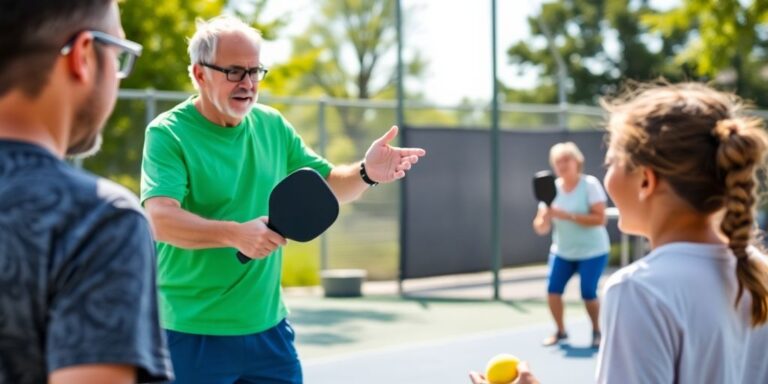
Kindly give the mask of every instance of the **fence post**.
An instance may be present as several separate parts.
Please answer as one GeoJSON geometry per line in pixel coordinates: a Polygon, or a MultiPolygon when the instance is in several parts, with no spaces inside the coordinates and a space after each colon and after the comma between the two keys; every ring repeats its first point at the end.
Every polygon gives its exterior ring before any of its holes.
{"type": "MultiPolygon", "coordinates": [[[[400,130],[400,142],[402,146],[408,145],[407,138],[407,129],[405,125],[404,98],[405,100],[404,81],[403,44],[403,24],[402,5],[401,0],[395,0],[396,31],[397,45],[397,69],[396,97],[397,95],[396,108],[397,124],[400,130]]],[[[404,296],[404,291],[403,280],[406,273],[405,266],[407,231],[405,222],[407,209],[406,188],[407,179],[402,179],[399,184],[399,193],[400,203],[398,216],[399,230],[399,256],[397,284],[397,291],[400,296],[404,296]]]]}
{"type": "MultiPolygon", "coordinates": [[[[319,152],[322,157],[326,156],[327,141],[328,141],[327,137],[326,118],[325,118],[327,102],[325,98],[319,100],[318,105],[318,113],[317,117],[318,121],[318,146],[319,152]]],[[[327,231],[321,235],[320,240],[321,270],[328,270],[328,244],[327,231]]]]}
{"type": "Polygon", "coordinates": [[[621,252],[620,263],[621,267],[625,267],[629,264],[630,256],[629,257],[630,249],[629,251],[630,245],[630,238],[626,233],[622,232],[621,235],[621,252]]]}
{"type": "Polygon", "coordinates": [[[149,125],[151,121],[155,118],[157,109],[157,104],[156,91],[150,87],[145,90],[146,99],[145,97],[145,127],[149,125]]]}
{"type": "Polygon", "coordinates": [[[499,100],[498,101],[499,86],[497,66],[497,4],[496,0],[491,0],[491,31],[492,61],[492,82],[491,127],[491,202],[491,254],[493,278],[493,296],[494,300],[501,300],[501,292],[500,270],[502,267],[502,257],[500,233],[500,179],[499,160],[500,154],[500,143],[499,100]]]}
{"type": "Polygon", "coordinates": [[[561,101],[559,104],[558,119],[559,129],[563,131],[569,131],[568,124],[568,111],[569,107],[567,102],[561,101]]]}

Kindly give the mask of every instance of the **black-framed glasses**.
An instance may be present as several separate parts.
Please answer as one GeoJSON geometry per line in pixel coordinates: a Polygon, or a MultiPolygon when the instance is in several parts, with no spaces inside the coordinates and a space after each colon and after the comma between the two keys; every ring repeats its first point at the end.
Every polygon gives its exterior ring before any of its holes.
{"type": "Polygon", "coordinates": [[[264,79],[268,71],[269,70],[260,64],[258,67],[246,68],[235,66],[227,68],[220,67],[212,64],[201,62],[199,64],[205,67],[224,73],[228,81],[238,83],[242,81],[247,74],[253,82],[258,82],[264,79]]]}
{"type": "Polygon", "coordinates": [[[132,70],[137,57],[141,55],[143,47],[139,44],[135,42],[119,38],[101,31],[90,30],[82,31],[77,34],[61,48],[60,53],[65,56],[70,53],[74,39],[79,33],[88,32],[92,35],[95,41],[103,44],[115,46],[120,49],[117,55],[117,77],[121,79],[128,77],[132,70]]]}

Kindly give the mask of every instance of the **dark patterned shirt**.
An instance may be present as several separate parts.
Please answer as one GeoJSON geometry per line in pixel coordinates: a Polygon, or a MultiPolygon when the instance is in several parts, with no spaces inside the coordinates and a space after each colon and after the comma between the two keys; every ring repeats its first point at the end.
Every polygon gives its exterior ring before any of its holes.
{"type": "Polygon", "coordinates": [[[49,373],[61,368],[85,364],[115,364],[136,366],[140,381],[160,381],[169,379],[172,375],[164,334],[159,327],[155,279],[155,253],[149,225],[133,195],[122,187],[72,167],[40,147],[19,142],[0,140],[0,383],[45,383],[49,373]]]}

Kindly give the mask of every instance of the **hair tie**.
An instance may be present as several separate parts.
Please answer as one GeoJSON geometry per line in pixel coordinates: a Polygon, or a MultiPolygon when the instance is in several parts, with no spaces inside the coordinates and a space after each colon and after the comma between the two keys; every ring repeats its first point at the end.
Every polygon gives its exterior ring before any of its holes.
{"type": "Polygon", "coordinates": [[[715,126],[711,133],[717,138],[721,141],[725,141],[733,135],[741,133],[742,128],[739,122],[733,119],[727,118],[718,121],[715,126]]]}

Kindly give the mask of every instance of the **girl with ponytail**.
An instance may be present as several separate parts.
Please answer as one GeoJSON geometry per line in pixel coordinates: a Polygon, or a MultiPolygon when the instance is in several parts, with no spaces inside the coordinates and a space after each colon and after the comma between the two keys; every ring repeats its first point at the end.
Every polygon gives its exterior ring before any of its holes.
{"type": "MultiPolygon", "coordinates": [[[[619,226],[622,231],[647,238],[652,248],[650,254],[612,275],[606,283],[600,318],[603,336],[599,351],[596,376],[599,383],[768,383],[768,325],[768,263],[754,242],[757,173],[763,165],[768,143],[762,120],[744,115],[743,103],[734,95],[718,92],[701,84],[685,83],[639,86],[622,97],[602,103],[609,114],[605,185],[607,191],[620,213],[619,226]]],[[[538,383],[526,366],[517,384],[538,383]]],[[[474,383],[484,383],[477,374],[471,376],[474,383]]]]}
{"type": "Polygon", "coordinates": [[[768,377],[747,367],[765,366],[764,350],[768,347],[764,325],[768,319],[768,268],[763,255],[753,246],[757,195],[757,172],[763,164],[768,143],[762,120],[744,115],[742,103],[736,96],[718,92],[699,83],[639,87],[624,97],[603,103],[609,114],[606,189],[620,212],[619,226],[622,231],[645,237],[650,241],[652,252],[646,257],[613,275],[606,284],[604,310],[601,315],[605,330],[598,361],[598,381],[630,383],[749,383],[768,382],[768,377]]]}

